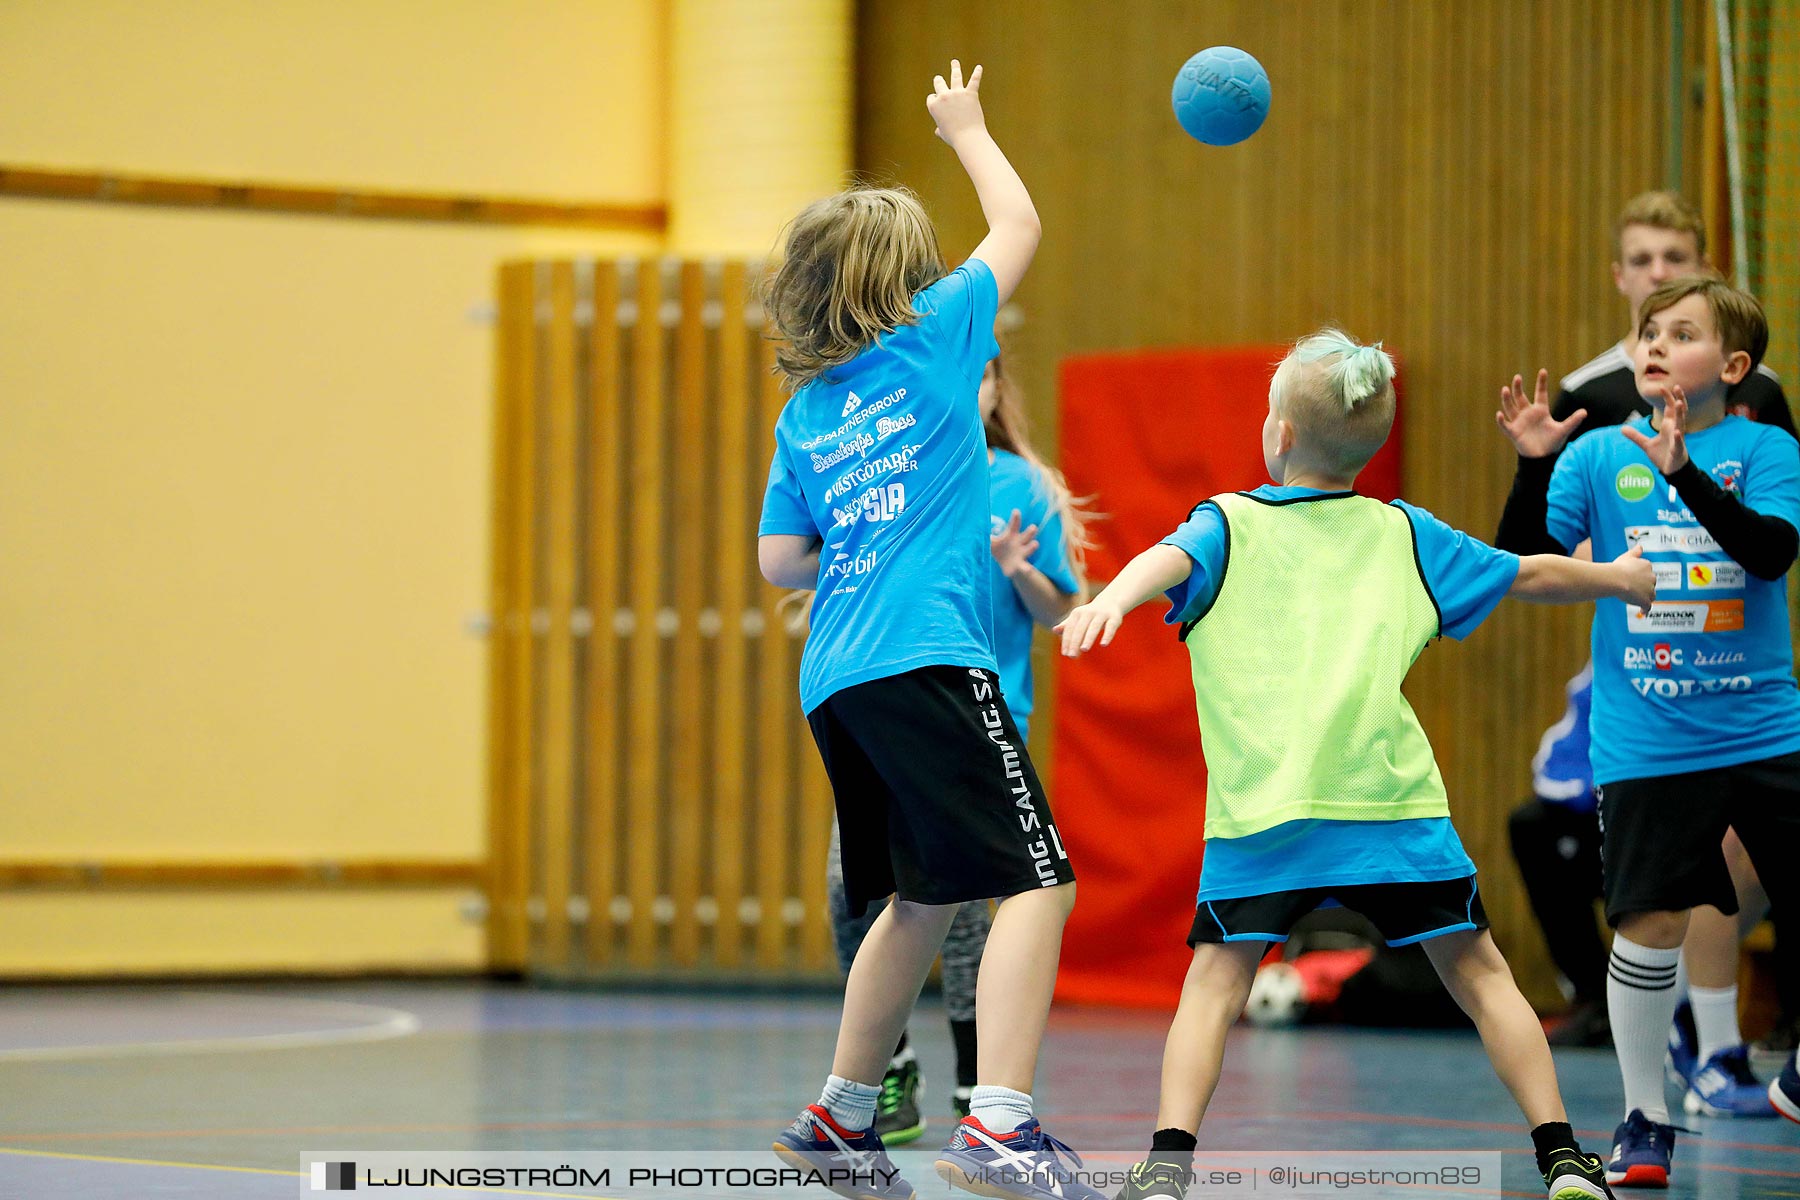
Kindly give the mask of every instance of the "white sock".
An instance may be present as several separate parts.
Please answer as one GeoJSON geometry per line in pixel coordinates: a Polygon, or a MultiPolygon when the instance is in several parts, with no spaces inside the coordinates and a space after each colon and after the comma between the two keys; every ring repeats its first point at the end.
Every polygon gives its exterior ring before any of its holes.
{"type": "Polygon", "coordinates": [[[1738,988],[1733,985],[1723,988],[1704,988],[1690,985],[1688,994],[1696,1024],[1698,1047],[1698,1063],[1705,1064],[1714,1053],[1740,1045],[1743,1041],[1738,1020],[1738,988]]]}
{"type": "Polygon", "coordinates": [[[1688,1000],[1691,986],[1686,967],[1685,953],[1678,959],[1677,966],[1676,983],[1677,1005],[1683,1000],[1688,1000]]]}
{"type": "Polygon", "coordinates": [[[889,1070],[898,1070],[910,1063],[916,1062],[916,1054],[909,1041],[906,1047],[890,1059],[889,1070]]]}
{"type": "Polygon", "coordinates": [[[1008,1133],[1033,1119],[1033,1099],[1031,1095],[1003,1087],[978,1085],[971,1090],[971,1115],[980,1121],[985,1128],[998,1133],[1008,1133]]]}
{"type": "Polygon", "coordinates": [[[879,1086],[859,1083],[831,1074],[818,1103],[827,1110],[832,1119],[845,1130],[854,1133],[865,1131],[872,1127],[879,1086]]]}
{"type": "Polygon", "coordinates": [[[1626,1113],[1639,1108],[1652,1123],[1667,1124],[1669,1119],[1663,1091],[1663,1060],[1669,1030],[1679,998],[1675,985],[1680,949],[1656,949],[1637,945],[1619,933],[1615,935],[1608,967],[1607,1004],[1624,1088],[1626,1113]]]}

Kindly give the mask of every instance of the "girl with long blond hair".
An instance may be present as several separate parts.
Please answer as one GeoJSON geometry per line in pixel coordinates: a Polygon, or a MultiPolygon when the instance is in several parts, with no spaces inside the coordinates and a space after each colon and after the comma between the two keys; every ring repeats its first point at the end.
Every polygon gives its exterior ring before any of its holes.
{"type": "Polygon", "coordinates": [[[1101,1200],[1060,1163],[1060,1144],[1041,1130],[1030,1094],[1064,927],[1074,899],[1074,873],[1018,729],[1001,694],[989,629],[992,613],[986,445],[977,397],[984,365],[997,353],[992,324],[1035,256],[1041,227],[1029,194],[984,125],[978,66],[965,83],[955,61],[948,80],[936,76],[927,109],[974,184],[989,230],[964,264],[947,274],[934,229],[915,197],[900,189],[855,188],[810,205],[789,225],[779,266],[764,286],[764,305],[780,341],[776,367],[794,393],[779,416],[757,547],[762,574],[779,587],[815,589],[800,672],[801,702],[834,790],[848,911],[892,895],[855,955],[832,1069],[822,1093],[773,1143],[784,1161],[822,1174],[841,1195],[907,1200],[915,1193],[894,1168],[872,1123],[882,1075],[951,922],[964,902],[1001,897],[976,985],[982,1037],[970,1111],[936,1161],[950,1184],[990,1195],[1101,1200]]]}

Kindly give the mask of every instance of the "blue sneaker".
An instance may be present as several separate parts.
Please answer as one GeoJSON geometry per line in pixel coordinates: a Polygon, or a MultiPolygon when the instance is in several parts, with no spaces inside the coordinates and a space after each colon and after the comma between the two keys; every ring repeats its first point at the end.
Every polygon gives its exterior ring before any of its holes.
{"type": "Polygon", "coordinates": [[[1668,1035],[1667,1046],[1666,1072],[1670,1081],[1683,1089],[1691,1087],[1698,1064],[1697,1032],[1690,1004],[1684,998],[1678,1006],[1668,1035]]]}
{"type": "Polygon", "coordinates": [[[1667,1188],[1672,1152],[1675,1139],[1674,1127],[1649,1121],[1641,1110],[1635,1108],[1615,1130],[1613,1152],[1606,1168],[1605,1178],[1608,1184],[1629,1187],[1667,1188]]]}
{"type": "Polygon", "coordinates": [[[1065,1144],[1043,1132],[1037,1119],[1029,1120],[1008,1133],[997,1133],[986,1128],[976,1116],[964,1118],[935,1163],[939,1175],[953,1186],[985,1196],[1011,1200],[1107,1200],[1105,1195],[1075,1178],[1072,1168],[1081,1166],[1081,1159],[1065,1144]],[[1072,1166],[1064,1165],[1065,1156],[1072,1166]]]}
{"type": "Polygon", "coordinates": [[[1754,1077],[1749,1065],[1747,1048],[1741,1044],[1713,1054],[1695,1073],[1684,1100],[1684,1108],[1689,1114],[1722,1117],[1766,1118],[1776,1115],[1769,1102],[1767,1089],[1754,1077]]]}
{"type": "Polygon", "coordinates": [[[1800,1123],[1800,1069],[1797,1069],[1796,1055],[1791,1053],[1780,1075],[1768,1087],[1768,1097],[1776,1112],[1792,1121],[1800,1123]]]}
{"type": "Polygon", "coordinates": [[[816,1104],[808,1106],[772,1144],[773,1152],[791,1166],[803,1171],[818,1171],[828,1189],[851,1200],[914,1200],[915,1192],[888,1157],[880,1137],[870,1129],[858,1133],[845,1130],[834,1122],[825,1108],[816,1104]]]}

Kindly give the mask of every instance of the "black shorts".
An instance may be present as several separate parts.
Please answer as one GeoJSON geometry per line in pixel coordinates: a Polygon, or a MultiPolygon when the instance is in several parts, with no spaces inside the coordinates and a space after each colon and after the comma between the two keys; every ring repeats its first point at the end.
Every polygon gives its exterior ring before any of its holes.
{"type": "Polygon", "coordinates": [[[1296,889],[1239,898],[1199,901],[1187,944],[1252,941],[1285,942],[1294,924],[1329,900],[1366,917],[1377,926],[1389,946],[1405,946],[1453,932],[1487,929],[1489,924],[1473,875],[1453,880],[1296,889]]]}
{"type": "Polygon", "coordinates": [[[844,688],[816,707],[807,717],[834,791],[848,911],[858,917],[871,902],[891,894],[920,904],[948,904],[999,897],[1073,881],[1074,874],[1026,748],[1002,699],[996,673],[976,668],[930,666],[844,688]]]}
{"type": "Polygon", "coordinates": [[[1711,770],[1610,782],[1599,788],[1605,909],[1609,924],[1637,912],[1681,911],[1708,904],[1728,915],[1738,912],[1735,891],[1720,845],[1728,828],[1736,829],[1774,905],[1800,894],[1792,875],[1795,852],[1800,851],[1800,752],[1711,770]]]}

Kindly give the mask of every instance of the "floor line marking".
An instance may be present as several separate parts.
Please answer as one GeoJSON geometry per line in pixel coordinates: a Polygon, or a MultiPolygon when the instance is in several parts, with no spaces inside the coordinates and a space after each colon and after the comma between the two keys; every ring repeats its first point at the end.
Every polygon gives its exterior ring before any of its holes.
{"type": "MultiPolygon", "coordinates": [[[[183,1054],[200,1054],[291,1049],[374,1042],[410,1036],[423,1026],[417,1014],[397,1008],[341,1001],[283,997],[274,1003],[317,1013],[361,1017],[371,1023],[336,1029],[317,1029],[205,1039],[87,1044],[22,1048],[0,1050],[0,1063],[79,1060],[183,1054]]],[[[224,992],[192,992],[179,995],[212,999],[253,999],[264,1002],[267,998],[224,992]]]]}

